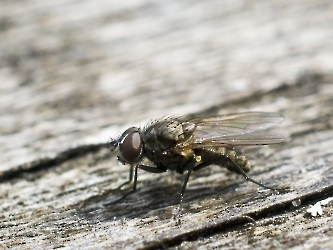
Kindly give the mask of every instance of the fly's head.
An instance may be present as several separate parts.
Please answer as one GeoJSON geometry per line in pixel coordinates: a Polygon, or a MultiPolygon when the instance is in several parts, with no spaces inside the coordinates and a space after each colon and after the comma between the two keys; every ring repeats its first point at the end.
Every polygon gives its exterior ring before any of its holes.
{"type": "Polygon", "coordinates": [[[118,159],[121,163],[126,164],[132,164],[138,162],[142,157],[143,149],[143,145],[141,137],[139,128],[134,127],[130,127],[132,128],[129,128],[121,135],[119,139],[110,141],[110,147],[111,152],[115,151],[119,146],[119,152],[118,159]]]}

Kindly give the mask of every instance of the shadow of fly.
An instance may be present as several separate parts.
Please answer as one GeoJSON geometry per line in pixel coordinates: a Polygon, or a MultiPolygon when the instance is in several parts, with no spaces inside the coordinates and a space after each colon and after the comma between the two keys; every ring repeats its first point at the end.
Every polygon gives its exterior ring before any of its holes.
{"type": "Polygon", "coordinates": [[[191,117],[187,116],[173,117],[167,117],[152,121],[143,128],[132,127],[127,129],[119,138],[110,141],[111,151],[119,148],[118,160],[124,164],[130,164],[129,179],[118,188],[133,182],[133,186],[130,192],[123,196],[120,200],[132,193],[136,191],[138,171],[139,169],[153,173],[162,173],[168,170],[175,171],[180,174],[186,173],[185,178],[180,193],[180,203],[178,213],[176,217],[177,223],[180,223],[184,193],[190,176],[192,171],[196,171],[211,165],[218,165],[243,176],[246,180],[256,184],[264,188],[276,191],[281,191],[281,189],[276,189],[265,185],[249,177],[246,173],[250,171],[251,165],[246,156],[236,151],[235,146],[265,145],[282,143],[286,140],[280,136],[268,134],[267,129],[281,123],[285,118],[281,115],[276,113],[254,112],[248,112],[244,113],[237,113],[218,116],[203,116],[191,117]]]}

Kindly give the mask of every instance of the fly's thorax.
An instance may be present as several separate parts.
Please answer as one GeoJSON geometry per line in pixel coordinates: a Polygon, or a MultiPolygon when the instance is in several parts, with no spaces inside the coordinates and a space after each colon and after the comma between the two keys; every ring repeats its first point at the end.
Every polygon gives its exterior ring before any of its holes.
{"type": "Polygon", "coordinates": [[[143,129],[141,134],[142,138],[145,156],[157,166],[163,168],[178,172],[179,173],[183,173],[189,161],[193,160],[194,154],[193,150],[190,144],[186,144],[187,141],[192,135],[195,125],[187,122],[180,122],[172,118],[153,123],[143,129]]]}
{"type": "Polygon", "coordinates": [[[171,147],[175,147],[178,143],[181,143],[189,139],[195,129],[195,124],[186,122],[181,122],[174,120],[170,118],[170,119],[163,120],[152,124],[150,126],[146,127],[142,136],[145,146],[152,150],[167,150],[171,148],[171,147]]]}
{"type": "Polygon", "coordinates": [[[175,153],[180,155],[185,158],[191,158],[195,157],[195,154],[193,148],[192,149],[191,145],[185,145],[187,146],[177,147],[173,148],[172,151],[175,152],[175,153]]]}
{"type": "Polygon", "coordinates": [[[187,169],[188,164],[193,158],[195,156],[193,152],[194,151],[189,148],[181,151],[176,149],[175,147],[171,147],[170,149],[164,150],[155,150],[153,151],[148,148],[145,148],[145,154],[146,158],[152,162],[157,168],[174,171],[181,174],[187,169]]]}

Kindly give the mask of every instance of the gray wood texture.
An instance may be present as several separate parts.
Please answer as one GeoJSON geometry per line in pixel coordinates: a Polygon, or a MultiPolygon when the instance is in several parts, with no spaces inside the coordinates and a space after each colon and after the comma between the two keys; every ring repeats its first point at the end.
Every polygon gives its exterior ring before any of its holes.
{"type": "Polygon", "coordinates": [[[151,1],[147,0],[129,1],[56,1],[19,0],[0,2],[0,249],[221,249],[333,249],[333,201],[322,205],[322,215],[311,215],[307,210],[317,202],[333,197],[333,4],[331,0],[227,1],[179,1],[171,0],[151,1]],[[107,144],[109,136],[114,137],[130,126],[144,125],[148,120],[170,114],[197,114],[214,115],[244,111],[264,111],[282,113],[286,118],[279,129],[291,139],[281,145],[243,148],[256,167],[249,174],[252,178],[274,187],[292,187],[294,191],[279,193],[265,190],[245,181],[242,177],[215,166],[193,173],[190,178],[186,192],[181,226],[176,226],[173,217],[177,212],[180,190],[184,176],[171,173],[155,174],[139,171],[137,192],[118,203],[104,206],[121,197],[130,187],[119,190],[115,189],[128,178],[129,166],[117,164],[116,155],[110,153],[107,144]]]}

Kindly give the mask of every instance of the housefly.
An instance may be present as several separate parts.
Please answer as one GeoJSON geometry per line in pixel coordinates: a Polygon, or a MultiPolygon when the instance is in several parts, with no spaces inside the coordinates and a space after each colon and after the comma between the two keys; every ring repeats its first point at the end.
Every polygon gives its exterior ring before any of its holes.
{"type": "Polygon", "coordinates": [[[110,141],[111,151],[119,147],[119,152],[118,159],[121,163],[130,165],[129,180],[122,184],[119,188],[133,181],[133,185],[132,190],[123,197],[135,192],[137,183],[138,169],[154,173],[161,173],[170,170],[175,171],[180,174],[187,172],[180,192],[180,203],[177,218],[181,217],[182,206],[185,189],[192,171],[196,171],[210,165],[218,165],[243,176],[247,180],[265,188],[273,190],[279,190],[267,186],[250,178],[246,173],[250,171],[251,165],[246,156],[235,150],[235,146],[265,145],[282,143],[286,140],[281,137],[269,134],[267,129],[282,122],[285,118],[281,115],[276,113],[254,112],[247,112],[245,113],[237,113],[218,116],[203,116],[191,117],[187,116],[173,117],[166,117],[151,122],[142,128],[134,127],[129,128],[117,139],[110,141]]]}

